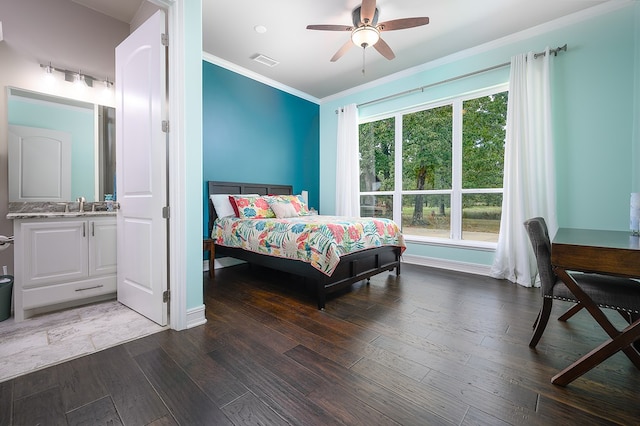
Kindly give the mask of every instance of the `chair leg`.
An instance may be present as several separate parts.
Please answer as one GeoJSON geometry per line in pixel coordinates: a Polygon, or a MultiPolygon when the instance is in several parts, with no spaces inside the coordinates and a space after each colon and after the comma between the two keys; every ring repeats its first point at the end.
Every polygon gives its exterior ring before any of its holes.
{"type": "Polygon", "coordinates": [[[541,310],[536,321],[535,328],[532,338],[529,344],[530,347],[534,348],[539,341],[545,329],[549,319],[551,311],[552,305],[552,299],[548,298],[543,298],[543,305],[541,310]]]}
{"type": "Polygon", "coordinates": [[[577,313],[585,307],[579,302],[575,304],[570,308],[563,314],[557,319],[560,321],[566,321],[577,313]]]}
{"type": "Polygon", "coordinates": [[[533,324],[532,328],[535,329],[537,325],[541,315],[542,308],[541,308],[533,324]]]}

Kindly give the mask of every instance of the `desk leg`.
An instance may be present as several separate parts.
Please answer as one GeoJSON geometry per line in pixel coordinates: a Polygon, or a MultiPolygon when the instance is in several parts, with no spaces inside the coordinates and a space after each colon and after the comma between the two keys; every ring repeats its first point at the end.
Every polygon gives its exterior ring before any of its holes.
{"type": "MultiPolygon", "coordinates": [[[[556,267],[554,270],[570,290],[609,336],[613,341],[624,335],[632,331],[631,326],[626,328],[622,333],[616,329],[599,307],[593,301],[579,286],[576,282],[564,269],[556,267]]],[[[608,344],[606,342],[598,348],[579,360],[563,371],[570,369],[574,369],[581,372],[564,383],[568,383],[580,375],[594,367],[599,362],[600,356],[595,356],[594,352],[608,344]],[[582,361],[586,361],[582,368],[577,367],[582,361]],[[592,362],[596,362],[596,364],[588,365],[592,362]],[[593,353],[594,357],[589,358],[593,353]]],[[[635,339],[631,339],[626,345],[614,345],[616,351],[622,350],[636,367],[640,369],[640,354],[631,345],[635,339]]],[[[563,374],[562,372],[552,379],[552,383],[563,385],[564,380],[554,381],[557,377],[563,374]]],[[[633,323],[635,324],[640,323],[640,320],[633,323]]],[[[612,355],[608,354],[605,359],[612,355]]],[[[640,333],[640,330],[636,332],[640,333]]]]}
{"type": "Polygon", "coordinates": [[[605,342],[553,377],[551,383],[561,386],[565,386],[574,380],[625,347],[633,351],[635,351],[630,345],[635,341],[640,339],[640,318],[627,327],[617,336],[605,342]]]}

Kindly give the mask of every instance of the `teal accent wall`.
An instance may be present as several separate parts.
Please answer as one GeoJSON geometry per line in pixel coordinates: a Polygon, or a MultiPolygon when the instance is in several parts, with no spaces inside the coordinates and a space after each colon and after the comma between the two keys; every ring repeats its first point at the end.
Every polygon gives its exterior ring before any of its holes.
{"type": "MultiPolygon", "coordinates": [[[[547,46],[553,48],[568,43],[568,51],[551,58],[553,129],[556,159],[558,220],[560,226],[600,229],[629,230],[629,195],[632,190],[640,191],[638,179],[640,108],[640,55],[640,2],[605,3],[606,13],[595,16],[587,14],[575,15],[568,25],[550,25],[547,32],[528,32],[467,52],[463,52],[424,66],[421,72],[342,96],[335,96],[320,105],[320,210],[331,215],[335,210],[336,108],[352,103],[359,104],[510,61],[511,56],[529,51],[540,52],[547,46]]],[[[363,108],[359,111],[362,118],[484,88],[508,80],[508,66],[501,69],[437,86],[424,92],[363,108]]],[[[405,254],[487,265],[493,263],[493,252],[447,246],[409,243],[405,254]]]]}
{"type": "Polygon", "coordinates": [[[71,134],[71,197],[70,202],[81,196],[85,197],[87,201],[95,201],[95,121],[93,108],[86,108],[57,104],[41,101],[22,100],[15,97],[9,97],[8,104],[8,124],[61,131],[71,134]]]}
{"type": "Polygon", "coordinates": [[[319,208],[319,121],[320,107],[316,104],[233,72],[203,60],[203,182],[202,186],[203,208],[203,236],[207,231],[208,217],[207,180],[293,185],[295,194],[305,190],[309,191],[309,205],[319,208]]]}

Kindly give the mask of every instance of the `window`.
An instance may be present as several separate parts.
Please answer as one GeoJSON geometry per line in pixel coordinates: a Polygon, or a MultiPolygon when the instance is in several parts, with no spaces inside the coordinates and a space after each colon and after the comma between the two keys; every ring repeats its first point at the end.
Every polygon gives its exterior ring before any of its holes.
{"type": "Polygon", "coordinates": [[[504,147],[508,93],[503,88],[453,99],[446,102],[424,106],[416,110],[398,112],[392,115],[361,123],[359,127],[360,175],[360,201],[361,215],[392,218],[401,226],[405,235],[410,238],[430,240],[436,239],[497,242],[502,204],[504,147]]]}

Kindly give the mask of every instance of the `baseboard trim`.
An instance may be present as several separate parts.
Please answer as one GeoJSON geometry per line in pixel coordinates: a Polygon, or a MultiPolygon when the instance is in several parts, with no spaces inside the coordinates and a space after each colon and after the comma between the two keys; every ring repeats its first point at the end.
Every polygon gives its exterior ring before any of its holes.
{"type": "MultiPolygon", "coordinates": [[[[491,266],[435,258],[404,254],[401,260],[404,263],[412,264],[449,270],[486,276],[491,276],[490,272],[491,266]]],[[[246,262],[225,256],[224,258],[216,259],[214,267],[216,269],[232,266],[246,262]]],[[[203,260],[203,272],[207,272],[209,269],[208,260],[203,260]]]]}
{"type": "MultiPolygon", "coordinates": [[[[214,261],[214,269],[218,269],[233,266],[247,262],[241,260],[229,257],[223,257],[221,258],[216,258],[214,261]]],[[[203,260],[203,272],[209,271],[209,264],[208,260],[203,260]]]]}
{"type": "Polygon", "coordinates": [[[190,328],[205,324],[207,321],[205,315],[205,306],[204,304],[198,307],[192,308],[187,310],[187,329],[190,328]]]}
{"type": "Polygon", "coordinates": [[[412,255],[405,255],[402,256],[402,262],[412,264],[443,269],[486,276],[491,276],[490,274],[491,266],[487,265],[474,264],[470,263],[428,257],[412,255]]]}

